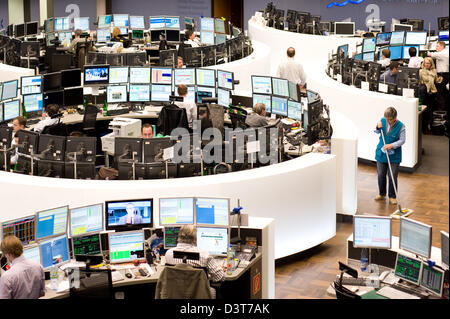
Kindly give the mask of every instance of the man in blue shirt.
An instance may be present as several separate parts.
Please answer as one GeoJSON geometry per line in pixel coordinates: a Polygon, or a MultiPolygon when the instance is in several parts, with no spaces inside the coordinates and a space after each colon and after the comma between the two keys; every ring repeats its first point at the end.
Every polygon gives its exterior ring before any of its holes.
{"type": "Polygon", "coordinates": [[[384,82],[388,83],[397,84],[398,73],[398,69],[399,65],[398,62],[393,61],[389,66],[389,69],[383,73],[380,77],[380,82],[384,82]]]}
{"type": "Polygon", "coordinates": [[[386,152],[388,153],[391,165],[393,178],[398,192],[398,185],[397,181],[399,164],[402,162],[402,146],[405,142],[406,138],[406,134],[405,125],[401,122],[397,120],[397,112],[394,107],[390,107],[385,110],[384,117],[377,125],[376,133],[381,135],[376,151],[377,170],[378,176],[379,195],[374,199],[377,201],[385,200],[386,192],[386,174],[389,174],[389,202],[392,206],[397,204],[396,196],[390,173],[388,169],[388,162],[386,152]],[[386,144],[385,146],[381,133],[381,129],[383,132],[386,144]]]}

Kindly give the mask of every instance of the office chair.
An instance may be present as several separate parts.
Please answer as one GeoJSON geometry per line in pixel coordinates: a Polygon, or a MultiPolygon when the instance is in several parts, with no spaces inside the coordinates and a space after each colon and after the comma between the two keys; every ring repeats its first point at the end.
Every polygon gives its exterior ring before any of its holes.
{"type": "Polygon", "coordinates": [[[159,115],[157,123],[157,131],[164,135],[170,135],[173,130],[177,128],[184,128],[189,131],[189,125],[188,123],[186,109],[180,108],[174,104],[170,104],[163,107],[159,115]]]}
{"type": "Polygon", "coordinates": [[[354,300],[361,299],[361,296],[358,295],[344,287],[340,285],[336,282],[334,282],[333,281],[332,286],[335,291],[337,299],[342,300],[354,300]]]}
{"type": "Polygon", "coordinates": [[[98,110],[96,106],[91,104],[88,104],[85,108],[85,110],[83,120],[83,131],[89,136],[94,136],[91,134],[95,133],[95,127],[98,110]]]}
{"type": "Polygon", "coordinates": [[[222,136],[224,136],[224,109],[222,105],[214,104],[208,104],[207,106],[209,119],[211,120],[213,127],[217,129],[221,132],[222,136]]]}
{"type": "Polygon", "coordinates": [[[245,130],[249,126],[245,123],[247,115],[248,114],[246,110],[242,108],[233,106],[229,108],[228,112],[230,119],[232,123],[232,129],[241,128],[245,130]]]}
{"type": "Polygon", "coordinates": [[[43,129],[42,134],[54,135],[61,136],[69,136],[67,126],[65,123],[59,122],[59,123],[49,126],[47,126],[43,129]]]}
{"type": "Polygon", "coordinates": [[[75,299],[114,299],[113,294],[111,269],[96,269],[74,268],[69,268],[68,270],[69,288],[70,298],[75,299]]]}
{"type": "Polygon", "coordinates": [[[88,41],[84,41],[86,42],[78,42],[76,46],[75,62],[75,66],[80,69],[84,68],[84,66],[86,62],[86,58],[88,54],[89,50],[92,46],[92,42],[88,41]]]}

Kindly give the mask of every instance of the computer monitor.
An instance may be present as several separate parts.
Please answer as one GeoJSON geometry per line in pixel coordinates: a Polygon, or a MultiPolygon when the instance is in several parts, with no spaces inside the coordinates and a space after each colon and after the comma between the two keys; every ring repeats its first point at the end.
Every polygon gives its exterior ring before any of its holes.
{"type": "Polygon", "coordinates": [[[375,52],[367,52],[369,53],[364,53],[362,56],[362,60],[365,61],[371,62],[375,62],[375,56],[376,58],[375,52]]]}
{"type": "Polygon", "coordinates": [[[164,241],[164,249],[168,249],[176,247],[178,242],[178,235],[181,228],[182,227],[166,226],[163,231],[164,241]]]}
{"type": "Polygon", "coordinates": [[[443,289],[444,285],[444,274],[445,274],[444,270],[439,269],[435,267],[431,267],[426,263],[422,263],[422,273],[420,282],[420,286],[424,288],[434,294],[438,296],[442,296],[443,289]]]}
{"type": "Polygon", "coordinates": [[[439,33],[438,40],[441,41],[446,42],[448,45],[449,41],[449,30],[444,30],[446,31],[439,31],[439,33]]]}
{"type": "Polygon", "coordinates": [[[403,46],[403,52],[402,59],[410,59],[409,49],[412,47],[416,48],[416,52],[419,53],[420,47],[421,46],[403,46]]]}
{"type": "Polygon", "coordinates": [[[159,215],[160,225],[175,225],[194,224],[194,198],[161,198],[159,202],[159,215]]]}
{"type": "Polygon", "coordinates": [[[98,29],[106,28],[110,28],[111,26],[111,15],[100,15],[102,16],[98,16],[98,29]]]}
{"type": "Polygon", "coordinates": [[[412,283],[419,286],[422,270],[422,262],[418,259],[413,258],[397,253],[397,256],[395,266],[394,275],[404,280],[412,283]]]}
{"type": "Polygon", "coordinates": [[[78,87],[81,86],[81,69],[72,69],[70,70],[65,70],[61,71],[61,87],[66,88],[74,87],[78,87]]]}
{"type": "Polygon", "coordinates": [[[55,72],[53,73],[48,73],[43,75],[43,88],[44,92],[55,90],[59,90],[61,88],[62,80],[62,76],[61,72],[55,72]]]}
{"type": "Polygon", "coordinates": [[[272,78],[272,93],[275,95],[286,97],[289,97],[289,87],[288,80],[284,79],[276,78],[272,78]]]}
{"type": "Polygon", "coordinates": [[[429,259],[431,254],[432,232],[432,227],[414,220],[403,217],[400,220],[400,249],[406,250],[429,259]]]}
{"type": "Polygon", "coordinates": [[[179,30],[180,28],[180,17],[176,16],[166,16],[165,19],[165,28],[169,30],[179,30]]]}
{"type": "Polygon", "coordinates": [[[202,44],[209,45],[214,45],[215,43],[215,41],[214,32],[208,31],[201,31],[200,34],[200,41],[202,44]]]}
{"type": "Polygon", "coordinates": [[[158,30],[165,29],[165,25],[166,21],[164,16],[150,16],[149,18],[149,22],[150,30],[158,30]]]}
{"type": "Polygon", "coordinates": [[[89,17],[74,17],[74,30],[78,30],[86,31],[90,30],[90,28],[89,17]]]}
{"type": "Polygon", "coordinates": [[[36,94],[24,95],[23,98],[23,105],[27,114],[29,113],[38,112],[42,112],[44,107],[43,93],[38,93],[36,94]]]}
{"type": "Polygon", "coordinates": [[[217,256],[226,256],[229,246],[229,228],[209,227],[201,227],[197,226],[197,239],[196,243],[198,248],[208,251],[210,255],[217,256]]]}
{"type": "Polygon", "coordinates": [[[172,68],[163,68],[153,67],[151,70],[151,83],[154,84],[172,84],[172,72],[173,72],[172,68]]]}
{"type": "Polygon", "coordinates": [[[172,93],[172,85],[154,84],[151,87],[151,101],[156,102],[169,102],[170,98],[170,96],[172,93]]]}
{"type": "Polygon", "coordinates": [[[449,18],[448,16],[446,17],[439,17],[437,23],[438,21],[438,29],[441,30],[449,30],[449,18]]]}
{"type": "Polygon", "coordinates": [[[405,35],[405,31],[395,31],[391,33],[390,45],[393,46],[395,46],[400,45],[400,46],[404,44],[405,35]]]}
{"type": "Polygon", "coordinates": [[[109,80],[109,65],[99,65],[95,66],[85,66],[84,69],[84,85],[104,85],[108,84],[109,80]]]}
{"type": "Polygon", "coordinates": [[[132,102],[149,102],[150,100],[150,85],[140,84],[130,84],[129,89],[129,101],[132,102]]]}
{"type": "Polygon", "coordinates": [[[153,199],[143,199],[141,200],[105,201],[105,226],[106,230],[113,230],[120,231],[147,228],[153,227],[153,199]]]}
{"type": "Polygon", "coordinates": [[[68,206],[61,207],[37,212],[36,217],[36,239],[41,240],[45,238],[59,235],[66,234],[67,230],[68,212],[68,206]]]}
{"type": "Polygon", "coordinates": [[[298,85],[294,83],[289,81],[289,97],[290,99],[295,101],[299,101],[299,89],[298,85]]]}
{"type": "Polygon", "coordinates": [[[198,86],[197,89],[197,103],[203,103],[203,98],[215,98],[216,96],[216,92],[215,88],[211,87],[204,87],[198,86]]]}
{"type": "Polygon", "coordinates": [[[173,141],[171,141],[169,137],[164,138],[157,138],[145,139],[143,140],[144,148],[144,162],[146,163],[163,162],[163,155],[164,149],[171,147],[173,145],[173,141]]]}
{"type": "Polygon", "coordinates": [[[442,265],[448,269],[449,267],[449,234],[446,232],[442,231],[440,232],[441,246],[441,259],[442,265]]]}
{"type": "Polygon", "coordinates": [[[197,68],[196,71],[196,83],[198,86],[202,86],[215,87],[216,85],[215,70],[213,69],[205,69],[197,68]]]}
{"type": "Polygon", "coordinates": [[[17,237],[25,245],[32,244],[35,240],[35,225],[36,215],[31,215],[33,216],[29,216],[13,220],[4,222],[1,223],[2,236],[2,240],[7,236],[12,235],[17,237]]]}
{"type": "Polygon", "coordinates": [[[111,39],[111,32],[109,28],[104,28],[106,29],[98,29],[97,32],[97,41],[98,43],[102,43],[109,42],[111,39]]]}
{"type": "Polygon", "coordinates": [[[150,78],[151,72],[149,67],[130,67],[130,84],[150,84],[150,78]]]}
{"type": "Polygon", "coordinates": [[[407,24],[412,25],[414,31],[423,31],[424,29],[424,20],[420,19],[407,19],[407,24]]]}
{"type": "Polygon", "coordinates": [[[335,34],[338,35],[349,35],[353,36],[355,33],[355,23],[353,22],[335,22],[335,34]]]}
{"type": "Polygon", "coordinates": [[[253,108],[256,104],[260,103],[264,104],[266,108],[266,112],[269,113],[271,113],[271,95],[257,94],[253,94],[252,99],[253,97],[253,108]]]}
{"type": "Polygon", "coordinates": [[[128,83],[129,69],[128,65],[125,67],[110,67],[109,74],[109,84],[117,84],[128,83]]]}
{"type": "Polygon", "coordinates": [[[174,85],[177,86],[181,85],[192,86],[196,84],[195,75],[195,68],[176,68],[178,69],[174,69],[174,85]]]}
{"type": "MultiPolygon", "coordinates": [[[[189,102],[196,103],[196,87],[194,86],[189,86],[187,87],[188,91],[186,98],[185,96],[183,102],[189,102]]],[[[175,92],[174,92],[176,96],[179,96],[178,91],[178,87],[175,87],[175,92]]]]}
{"type": "Polygon", "coordinates": [[[86,206],[75,208],[70,209],[70,233],[71,237],[76,236],[90,234],[96,232],[103,231],[103,203],[98,204],[86,206]]]}
{"type": "Polygon", "coordinates": [[[132,30],[132,39],[135,40],[142,40],[144,37],[144,30],[132,30]]]}
{"type": "Polygon", "coordinates": [[[391,32],[386,32],[388,33],[379,33],[377,34],[376,43],[377,46],[386,46],[390,44],[390,41],[392,34],[391,32]]]}
{"type": "Polygon", "coordinates": [[[44,95],[44,108],[46,108],[51,104],[63,105],[64,101],[64,90],[60,90],[56,91],[46,92],[44,95]]]}
{"type": "Polygon", "coordinates": [[[55,31],[58,32],[68,30],[70,30],[70,18],[66,17],[59,17],[55,18],[55,31]]]}
{"type": "Polygon", "coordinates": [[[12,100],[14,101],[4,102],[3,109],[3,119],[4,121],[8,121],[12,120],[17,117],[20,116],[20,100],[12,100]]]}
{"type": "Polygon", "coordinates": [[[226,89],[229,90],[233,90],[234,88],[234,73],[232,72],[227,71],[217,70],[217,78],[218,88],[226,89]]]}
{"type": "Polygon", "coordinates": [[[376,38],[365,38],[363,41],[363,46],[362,51],[363,53],[368,52],[374,52],[376,49],[376,38]]]}
{"type": "Polygon", "coordinates": [[[218,88],[217,92],[217,96],[218,100],[217,104],[222,106],[227,107],[230,105],[231,92],[227,90],[219,88],[218,88]]]}
{"type": "Polygon", "coordinates": [[[343,58],[349,57],[348,56],[349,46],[350,45],[347,44],[339,46],[337,50],[339,57],[341,57],[341,54],[343,53],[343,58]],[[343,52],[341,53],[340,55],[340,52],[343,52]]]}
{"type": "Polygon", "coordinates": [[[287,116],[292,119],[294,120],[301,121],[302,119],[302,105],[301,103],[289,100],[288,103],[288,112],[287,116]]]}
{"type": "Polygon", "coordinates": [[[17,24],[19,25],[14,25],[14,34],[16,38],[20,38],[25,36],[25,24],[17,24]]]}
{"type": "Polygon", "coordinates": [[[53,260],[56,256],[60,258],[60,262],[56,263],[59,265],[70,261],[69,249],[67,236],[64,233],[64,235],[52,237],[48,239],[40,241],[41,255],[42,261],[42,265],[44,269],[49,269],[53,264],[53,260]]]}
{"type": "Polygon", "coordinates": [[[117,27],[128,27],[129,25],[129,15],[127,14],[113,14],[114,26],[117,27]]]}
{"type": "Polygon", "coordinates": [[[200,18],[200,30],[203,31],[207,31],[214,32],[215,30],[215,19],[213,18],[207,18],[204,17],[200,18]]]}
{"type": "Polygon", "coordinates": [[[229,221],[230,206],[229,199],[225,198],[195,198],[195,206],[196,224],[199,225],[229,226],[230,222],[229,221]]]}
{"type": "Polygon", "coordinates": [[[26,25],[26,36],[32,36],[40,34],[39,29],[39,22],[35,21],[36,22],[27,22],[26,25]]]}
{"type": "Polygon", "coordinates": [[[42,77],[43,76],[39,75],[37,76],[33,76],[21,77],[21,94],[24,95],[31,94],[42,93],[42,77]]]}
{"type": "Polygon", "coordinates": [[[401,46],[390,46],[389,49],[391,54],[390,59],[393,61],[397,60],[401,60],[403,55],[403,47],[401,46]]]}
{"type": "Polygon", "coordinates": [[[145,25],[144,16],[130,16],[129,24],[131,29],[135,30],[136,29],[145,29],[145,25]]]}
{"type": "Polygon", "coordinates": [[[86,256],[101,255],[102,253],[100,235],[98,232],[93,234],[89,234],[79,235],[72,237],[72,249],[74,257],[79,256],[86,256]]]}
{"type": "Polygon", "coordinates": [[[54,33],[47,33],[45,36],[46,42],[46,46],[49,47],[54,46],[55,44],[51,42],[56,39],[56,34],[54,33]]]}
{"type": "Polygon", "coordinates": [[[214,19],[215,23],[215,33],[219,33],[224,34],[226,33],[225,26],[225,21],[219,18],[216,18],[214,19]]]}
{"type": "Polygon", "coordinates": [[[64,136],[41,134],[39,138],[38,152],[41,160],[45,160],[64,161],[65,153],[66,137],[64,136]]]}
{"type": "Polygon", "coordinates": [[[145,239],[143,230],[136,230],[138,231],[119,232],[113,233],[109,233],[108,236],[110,259],[111,264],[118,263],[131,262],[135,260],[145,260],[145,256],[144,241],[145,239]]]}
{"type": "Polygon", "coordinates": [[[74,161],[74,154],[76,151],[77,161],[78,163],[82,162],[95,163],[96,148],[97,138],[95,137],[68,137],[66,144],[66,161],[70,162],[74,161]]]}
{"type": "Polygon", "coordinates": [[[13,81],[8,81],[3,83],[3,87],[2,96],[1,98],[3,101],[11,99],[15,99],[17,97],[18,81],[19,80],[11,80],[13,81]]]}
{"type": "Polygon", "coordinates": [[[61,46],[66,47],[68,47],[70,44],[72,40],[72,32],[59,32],[58,35],[58,39],[61,43],[61,46]]]}
{"type": "Polygon", "coordinates": [[[128,101],[127,86],[128,85],[111,85],[107,87],[107,103],[123,103],[128,101]]]}
{"type": "Polygon", "coordinates": [[[362,215],[358,216],[354,216],[353,221],[353,247],[358,248],[367,248],[390,249],[391,247],[392,223],[390,217],[383,217],[367,216],[362,215]]]}
{"type": "Polygon", "coordinates": [[[287,116],[287,111],[288,113],[287,106],[288,99],[283,97],[273,96],[272,97],[271,102],[272,104],[271,109],[271,113],[283,116],[287,116]]]}
{"type": "Polygon", "coordinates": [[[427,41],[427,32],[406,32],[405,45],[426,45],[427,41]]]}
{"type": "Polygon", "coordinates": [[[225,34],[221,34],[217,33],[215,35],[215,45],[224,44],[226,42],[227,38],[225,34]]]}
{"type": "Polygon", "coordinates": [[[55,27],[54,18],[50,18],[46,20],[45,19],[44,26],[45,33],[53,33],[55,31],[55,27]]]}
{"type": "Polygon", "coordinates": [[[258,94],[272,94],[272,81],[271,77],[263,76],[253,76],[252,74],[252,92],[258,94]]]}
{"type": "Polygon", "coordinates": [[[392,31],[413,31],[413,26],[405,24],[393,24],[391,28],[392,31]]]}
{"type": "Polygon", "coordinates": [[[34,245],[26,246],[23,249],[23,255],[27,260],[31,260],[37,262],[38,264],[42,264],[40,249],[39,243],[34,245]]]}

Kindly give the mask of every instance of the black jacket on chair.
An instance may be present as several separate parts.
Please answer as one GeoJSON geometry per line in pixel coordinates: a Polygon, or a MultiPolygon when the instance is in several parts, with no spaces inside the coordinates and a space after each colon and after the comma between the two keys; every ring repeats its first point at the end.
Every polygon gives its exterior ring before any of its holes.
{"type": "Polygon", "coordinates": [[[186,110],[184,108],[180,108],[174,104],[163,107],[159,115],[157,123],[157,132],[164,135],[170,135],[173,129],[178,128],[184,128],[189,130],[189,125],[188,123],[186,110]]]}

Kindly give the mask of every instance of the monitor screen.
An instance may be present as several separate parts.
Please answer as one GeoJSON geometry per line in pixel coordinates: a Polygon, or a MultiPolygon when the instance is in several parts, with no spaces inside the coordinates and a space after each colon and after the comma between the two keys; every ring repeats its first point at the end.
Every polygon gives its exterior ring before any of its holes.
{"type": "Polygon", "coordinates": [[[153,84],[151,87],[151,101],[160,102],[167,102],[170,100],[170,96],[172,93],[172,87],[171,85],[153,84]]]}
{"type": "Polygon", "coordinates": [[[154,30],[157,29],[165,29],[165,17],[163,16],[155,16],[153,17],[149,17],[150,25],[150,29],[154,30]]]}
{"type": "Polygon", "coordinates": [[[266,108],[266,112],[269,113],[271,113],[271,95],[253,94],[253,108],[256,104],[260,103],[264,104],[266,108]]]}
{"type": "Polygon", "coordinates": [[[105,28],[110,28],[111,26],[111,15],[106,15],[108,16],[103,15],[98,17],[98,29],[105,28]]]}
{"type": "Polygon", "coordinates": [[[90,30],[89,17],[74,17],[74,30],[80,29],[78,30],[86,31],[90,30]]]}
{"type": "Polygon", "coordinates": [[[398,253],[395,266],[395,270],[394,275],[404,280],[408,281],[417,285],[419,285],[420,277],[422,270],[422,264],[420,260],[409,257],[398,253]]]}
{"type": "Polygon", "coordinates": [[[32,245],[34,246],[24,247],[23,251],[23,255],[27,260],[31,260],[36,262],[39,264],[41,264],[42,263],[41,258],[40,249],[39,245],[32,245]]]}
{"type": "Polygon", "coordinates": [[[48,73],[43,75],[43,88],[44,92],[55,90],[59,90],[61,88],[62,82],[62,73],[60,72],[55,72],[53,73],[48,73]]]}
{"type": "Polygon", "coordinates": [[[431,248],[432,231],[432,227],[428,225],[406,218],[401,218],[400,223],[400,249],[403,249],[427,258],[430,258],[431,248]]]}
{"type": "Polygon", "coordinates": [[[403,46],[403,54],[402,59],[410,59],[409,49],[412,47],[415,47],[416,48],[416,52],[418,53],[420,49],[420,46],[403,46]]]}
{"type": "Polygon", "coordinates": [[[170,68],[155,68],[155,67],[151,69],[151,80],[152,84],[172,84],[172,69],[170,68]]]}
{"type": "Polygon", "coordinates": [[[17,97],[18,81],[19,80],[15,80],[6,82],[3,83],[2,100],[5,101],[3,100],[13,99],[17,97]]]}
{"type": "Polygon", "coordinates": [[[150,76],[151,72],[149,67],[130,67],[130,83],[133,84],[150,84],[150,76]]]}
{"type": "Polygon", "coordinates": [[[65,70],[61,72],[61,86],[64,88],[77,87],[81,86],[81,70],[79,69],[73,69],[71,70],[65,70]]]}
{"type": "Polygon", "coordinates": [[[73,256],[82,255],[101,255],[102,251],[101,252],[101,247],[100,234],[92,234],[90,235],[77,236],[72,238],[73,252],[73,256]]]}
{"type": "Polygon", "coordinates": [[[141,85],[133,84],[129,86],[129,101],[132,102],[149,102],[150,100],[150,85],[141,85]]]}
{"type": "Polygon", "coordinates": [[[50,268],[53,264],[53,258],[58,257],[59,261],[58,265],[69,261],[70,260],[68,244],[68,239],[66,235],[60,235],[62,236],[53,237],[46,240],[40,242],[41,253],[42,261],[42,265],[44,269],[50,268]]]}
{"type": "Polygon", "coordinates": [[[405,45],[426,45],[427,41],[427,32],[406,32],[406,36],[405,45]]]}
{"type": "Polygon", "coordinates": [[[302,119],[302,104],[298,102],[290,101],[288,101],[288,117],[294,120],[301,121],[302,119]]]}
{"type": "Polygon", "coordinates": [[[449,39],[449,30],[445,30],[447,31],[439,31],[439,41],[443,41],[447,43],[448,45],[449,39]]]}
{"type": "Polygon", "coordinates": [[[355,23],[353,22],[336,22],[335,25],[335,34],[338,35],[354,35],[355,31],[355,23]]]}
{"type": "Polygon", "coordinates": [[[354,55],[353,59],[356,60],[363,60],[363,54],[362,53],[354,55]]]}
{"type": "Polygon", "coordinates": [[[392,32],[390,41],[390,45],[393,46],[398,45],[402,45],[404,44],[405,32],[406,31],[394,31],[396,32],[392,32]]]}
{"type": "Polygon", "coordinates": [[[229,226],[229,199],[215,198],[196,198],[195,201],[196,223],[199,224],[204,225],[229,226]]]}
{"type": "Polygon", "coordinates": [[[391,232],[392,228],[391,223],[391,218],[387,217],[354,216],[353,223],[353,246],[357,248],[370,248],[391,249],[391,232]]]}
{"type": "Polygon", "coordinates": [[[5,102],[4,105],[3,113],[4,121],[7,121],[12,120],[17,117],[20,116],[20,101],[18,100],[13,100],[15,101],[5,102]]]}
{"type": "Polygon", "coordinates": [[[370,62],[375,62],[375,52],[370,52],[368,53],[364,53],[362,57],[362,60],[370,62]]]}
{"type": "MultiPolygon", "coordinates": [[[[121,27],[120,29],[120,33],[121,35],[125,35],[128,36],[128,28],[124,27],[121,27]]],[[[137,29],[136,31],[138,31],[137,29]]]]}
{"type": "Polygon", "coordinates": [[[38,32],[39,27],[39,23],[37,22],[27,22],[26,25],[26,35],[29,36],[36,35],[40,33],[41,32],[38,32]]]}
{"type": "Polygon", "coordinates": [[[180,18],[178,17],[170,17],[166,16],[165,19],[165,28],[168,29],[173,29],[177,30],[180,29],[180,18]]]}
{"type": "Polygon", "coordinates": [[[200,18],[200,30],[203,31],[207,31],[214,32],[215,28],[215,19],[213,18],[200,18]]]}
{"type": "Polygon", "coordinates": [[[106,230],[116,230],[117,228],[140,229],[146,227],[152,227],[153,216],[152,215],[153,210],[152,199],[145,199],[141,200],[115,201],[105,202],[105,210],[106,216],[105,220],[106,224],[106,230]]]}
{"type": "Polygon", "coordinates": [[[441,260],[443,265],[448,269],[449,265],[449,234],[443,231],[440,232],[441,236],[441,260]]]}
{"type": "Polygon", "coordinates": [[[2,234],[2,240],[9,235],[14,235],[22,241],[23,245],[27,245],[35,241],[35,215],[30,216],[17,219],[10,221],[2,222],[1,226],[2,234]]]}
{"type": "Polygon", "coordinates": [[[132,33],[132,39],[134,40],[138,40],[143,39],[144,35],[144,30],[133,30],[132,33]]]}
{"type": "Polygon", "coordinates": [[[348,57],[349,45],[347,44],[343,45],[342,45],[337,48],[337,52],[340,53],[338,52],[343,52],[344,57],[348,57]]]}
{"type": "Polygon", "coordinates": [[[363,47],[362,51],[363,53],[368,52],[374,52],[376,49],[376,38],[365,38],[363,42],[363,47]]]}
{"type": "Polygon", "coordinates": [[[413,26],[406,24],[395,24],[391,25],[391,31],[413,31],[413,26]]]}
{"type": "Polygon", "coordinates": [[[196,71],[196,79],[197,85],[202,86],[216,87],[214,86],[216,85],[215,70],[213,69],[201,69],[197,68],[196,71]]]}
{"type": "Polygon", "coordinates": [[[128,83],[128,81],[129,67],[110,67],[109,74],[109,84],[115,84],[128,83]]]}
{"type": "Polygon", "coordinates": [[[23,95],[39,93],[42,93],[42,76],[38,76],[22,77],[21,80],[21,94],[23,95]]]}
{"type": "Polygon", "coordinates": [[[136,260],[145,260],[144,245],[144,232],[142,231],[121,232],[115,233],[109,233],[109,241],[110,263],[121,263],[128,262],[136,260]]]}
{"type": "Polygon", "coordinates": [[[127,102],[127,85],[117,85],[115,86],[108,86],[107,89],[107,103],[120,103],[127,102]]]}
{"type": "Polygon", "coordinates": [[[226,33],[225,26],[225,21],[221,19],[217,18],[215,18],[215,30],[213,30],[217,33],[221,33],[224,34],[226,33]]]}
{"type": "Polygon", "coordinates": [[[218,87],[221,88],[225,89],[232,90],[234,89],[233,80],[234,80],[233,76],[233,72],[223,71],[221,70],[217,70],[217,79],[218,87]]]}
{"type": "Polygon", "coordinates": [[[97,32],[97,41],[98,43],[102,43],[109,42],[111,39],[111,32],[109,28],[105,28],[107,29],[98,29],[97,32]]]}
{"type": "Polygon", "coordinates": [[[194,223],[194,198],[161,198],[159,203],[160,217],[160,225],[190,224],[194,223]]]}
{"type": "Polygon", "coordinates": [[[43,98],[43,94],[41,93],[37,94],[24,95],[23,98],[23,105],[27,113],[34,112],[42,111],[44,106],[43,98]]]}
{"type": "Polygon", "coordinates": [[[420,282],[420,286],[424,287],[426,289],[436,295],[442,296],[442,292],[444,284],[444,271],[439,269],[435,267],[431,267],[426,263],[422,263],[422,273],[420,282]]]}
{"type": "Polygon", "coordinates": [[[391,54],[390,59],[393,60],[398,60],[402,59],[403,51],[403,47],[401,46],[390,46],[389,49],[391,54]]]}
{"type": "Polygon", "coordinates": [[[61,46],[66,47],[68,47],[70,44],[72,40],[72,32],[59,32],[58,34],[58,38],[61,43],[61,46]]]}
{"type": "MultiPolygon", "coordinates": [[[[188,86],[188,92],[186,98],[185,96],[183,102],[189,102],[196,103],[196,91],[195,86],[188,86]]],[[[178,96],[179,96],[178,91],[176,86],[175,91],[175,95],[178,96]]]]}
{"type": "Polygon", "coordinates": [[[289,83],[289,95],[290,99],[294,100],[295,101],[299,101],[298,95],[299,92],[297,84],[290,82],[289,83]]]}
{"type": "Polygon", "coordinates": [[[96,84],[108,84],[109,78],[109,66],[85,66],[84,73],[84,83],[85,85],[96,84]]]}
{"type": "Polygon", "coordinates": [[[376,45],[379,46],[385,46],[390,44],[391,34],[390,32],[386,33],[378,33],[376,40],[376,45]]]}
{"type": "Polygon", "coordinates": [[[262,94],[272,94],[272,81],[271,77],[259,76],[252,76],[252,91],[253,93],[262,94]]]}
{"type": "Polygon", "coordinates": [[[129,18],[128,14],[115,14],[113,15],[114,25],[116,27],[128,27],[129,25],[129,18]]]}
{"type": "Polygon", "coordinates": [[[174,69],[174,82],[175,86],[184,85],[190,86],[196,84],[195,77],[195,69],[193,68],[185,68],[187,69],[180,68],[176,68],[178,69],[174,69]]]}
{"type": "Polygon", "coordinates": [[[71,236],[83,235],[89,233],[101,231],[103,230],[103,204],[97,204],[93,205],[77,208],[70,209],[70,232],[71,236]]]}
{"type": "Polygon", "coordinates": [[[223,105],[221,106],[228,107],[230,104],[230,91],[219,88],[218,89],[217,91],[218,105],[223,105]]]}
{"type": "Polygon", "coordinates": [[[227,39],[225,34],[217,34],[219,33],[215,34],[215,43],[216,45],[225,43],[227,39]]]}
{"type": "Polygon", "coordinates": [[[201,31],[200,34],[200,41],[202,44],[209,45],[214,45],[215,43],[215,41],[214,32],[208,31],[201,31]]]}
{"type": "Polygon", "coordinates": [[[48,33],[44,36],[46,37],[46,45],[47,47],[54,46],[54,43],[51,42],[56,39],[56,34],[54,33],[48,33]]]}
{"type": "Polygon", "coordinates": [[[67,17],[57,17],[59,18],[55,18],[55,31],[59,31],[70,30],[70,19],[67,17]]]}
{"type": "Polygon", "coordinates": [[[229,245],[229,228],[205,227],[197,227],[197,247],[204,250],[208,251],[210,255],[226,256],[229,245]]]}
{"type": "Polygon", "coordinates": [[[145,27],[144,16],[130,16],[130,28],[133,29],[145,29],[145,27]]]}
{"type": "Polygon", "coordinates": [[[215,98],[216,96],[215,88],[211,87],[202,87],[198,86],[197,89],[197,103],[202,103],[202,99],[205,98],[215,98]]]}
{"type": "Polygon", "coordinates": [[[272,96],[272,102],[271,113],[274,114],[285,116],[287,116],[287,98],[278,97],[276,96],[272,96]]]}
{"type": "Polygon", "coordinates": [[[273,94],[276,95],[285,97],[289,97],[289,89],[288,80],[284,79],[274,78],[272,78],[272,86],[273,94]]]}
{"type": "Polygon", "coordinates": [[[37,212],[36,229],[36,239],[39,240],[47,237],[59,235],[66,234],[67,230],[68,210],[68,206],[63,206],[65,207],[61,207],[43,211],[37,212]]]}
{"type": "Polygon", "coordinates": [[[173,248],[177,246],[178,240],[178,235],[181,228],[182,227],[164,227],[164,248],[167,249],[173,248]]]}
{"type": "Polygon", "coordinates": [[[52,18],[48,18],[50,19],[45,20],[44,25],[45,33],[51,33],[55,31],[55,26],[54,19],[52,18]]]}

